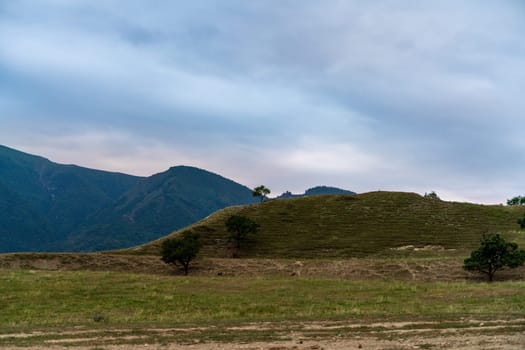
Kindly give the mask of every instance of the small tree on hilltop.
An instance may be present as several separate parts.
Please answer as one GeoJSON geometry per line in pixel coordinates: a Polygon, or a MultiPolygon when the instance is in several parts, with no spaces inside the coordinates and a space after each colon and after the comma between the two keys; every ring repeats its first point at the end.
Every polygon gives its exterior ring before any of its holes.
{"type": "Polygon", "coordinates": [[[483,236],[480,247],[476,250],[472,252],[470,257],[464,260],[464,269],[470,271],[477,271],[486,274],[489,282],[493,282],[493,277],[496,271],[502,270],[506,267],[515,268],[524,264],[525,262],[525,250],[519,250],[517,244],[512,242],[507,242],[498,234],[489,234],[483,236]]]}
{"type": "Polygon", "coordinates": [[[198,234],[192,231],[185,231],[178,237],[166,240],[162,243],[161,250],[162,260],[167,264],[171,263],[177,266],[177,262],[181,264],[184,270],[184,274],[188,276],[189,266],[190,262],[195,259],[200,249],[201,245],[200,239],[198,234]]]}
{"type": "Polygon", "coordinates": [[[260,185],[260,186],[255,187],[252,192],[252,195],[255,197],[259,197],[261,198],[261,202],[271,193],[270,189],[266,188],[264,185],[260,185]]]}
{"type": "Polygon", "coordinates": [[[432,199],[436,200],[440,200],[439,196],[435,193],[437,192],[431,191],[430,193],[426,193],[424,194],[424,198],[432,199]]]}
{"type": "Polygon", "coordinates": [[[521,205],[525,205],[525,196],[517,196],[507,200],[507,205],[514,206],[521,205]]]}
{"type": "Polygon", "coordinates": [[[256,233],[259,226],[256,222],[246,217],[239,215],[233,215],[228,218],[225,224],[229,233],[229,240],[235,242],[235,248],[239,249],[242,242],[246,239],[247,235],[256,233]]]}

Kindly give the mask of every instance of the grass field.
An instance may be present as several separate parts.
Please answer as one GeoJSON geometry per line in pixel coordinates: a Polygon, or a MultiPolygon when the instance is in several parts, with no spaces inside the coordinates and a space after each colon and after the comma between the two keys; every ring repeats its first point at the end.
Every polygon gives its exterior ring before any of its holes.
{"type": "Polygon", "coordinates": [[[479,331],[478,324],[490,326],[481,333],[503,336],[525,331],[525,282],[476,283],[450,282],[352,281],[347,280],[269,277],[181,277],[113,272],[6,270],[0,270],[0,347],[15,346],[41,346],[45,343],[65,342],[64,337],[69,339],[68,346],[149,343],[165,344],[219,341],[247,342],[289,339],[295,332],[305,339],[326,339],[373,335],[374,339],[382,338],[400,340],[405,332],[429,333],[432,337],[454,328],[453,333],[479,331]],[[393,334],[392,328],[397,329],[400,335],[393,334]]]}
{"type": "Polygon", "coordinates": [[[310,320],[334,320],[344,318],[421,318],[438,319],[474,315],[478,317],[516,317],[525,314],[525,282],[479,283],[446,283],[355,281],[320,279],[199,277],[179,277],[97,272],[0,271],[0,328],[92,325],[94,314],[101,314],[113,325],[163,324],[168,325],[195,323],[310,320]]]}

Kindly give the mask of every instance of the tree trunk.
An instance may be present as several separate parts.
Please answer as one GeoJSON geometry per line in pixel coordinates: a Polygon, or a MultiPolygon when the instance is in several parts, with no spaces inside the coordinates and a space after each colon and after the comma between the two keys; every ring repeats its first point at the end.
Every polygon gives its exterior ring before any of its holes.
{"type": "Polygon", "coordinates": [[[238,231],[236,236],[235,243],[235,247],[238,251],[240,249],[242,237],[241,239],[241,233],[239,232],[238,231]]]}

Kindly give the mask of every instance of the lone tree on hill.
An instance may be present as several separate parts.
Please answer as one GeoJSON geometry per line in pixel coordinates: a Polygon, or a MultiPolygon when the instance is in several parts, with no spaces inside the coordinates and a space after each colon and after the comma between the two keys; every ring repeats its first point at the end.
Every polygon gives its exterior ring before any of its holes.
{"type": "Polygon", "coordinates": [[[472,252],[470,257],[464,260],[464,269],[471,271],[478,271],[482,273],[487,274],[489,283],[493,281],[494,274],[499,270],[502,270],[506,267],[515,268],[524,264],[525,262],[525,250],[519,250],[517,244],[512,242],[507,242],[498,234],[489,234],[483,236],[480,247],[476,250],[472,252]]]}
{"type": "Polygon", "coordinates": [[[165,240],[162,244],[161,249],[162,260],[167,264],[171,263],[177,266],[177,262],[181,264],[184,270],[184,274],[188,276],[189,266],[190,262],[195,259],[200,249],[201,245],[200,239],[198,234],[192,231],[184,231],[181,236],[174,238],[165,240]]]}
{"type": "Polygon", "coordinates": [[[517,196],[507,200],[507,205],[514,206],[521,205],[525,205],[525,196],[517,196]]]}
{"type": "Polygon", "coordinates": [[[430,193],[426,193],[424,194],[424,198],[434,199],[436,200],[440,200],[439,196],[435,193],[437,192],[431,191],[430,193]]]}
{"type": "Polygon", "coordinates": [[[267,195],[271,193],[270,189],[269,189],[263,185],[262,185],[255,187],[252,192],[252,195],[255,197],[259,197],[261,198],[261,202],[264,201],[265,198],[267,198],[267,195]]]}
{"type": "Polygon", "coordinates": [[[229,233],[229,240],[235,242],[235,248],[239,249],[241,244],[246,238],[248,234],[255,234],[259,226],[256,222],[246,217],[239,215],[233,215],[228,218],[225,224],[229,233]]]}

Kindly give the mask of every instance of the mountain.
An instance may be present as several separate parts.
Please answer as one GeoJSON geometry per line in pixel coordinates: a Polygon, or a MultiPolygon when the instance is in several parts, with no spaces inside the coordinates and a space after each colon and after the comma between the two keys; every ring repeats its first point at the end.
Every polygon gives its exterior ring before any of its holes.
{"type": "Polygon", "coordinates": [[[317,186],[306,190],[304,194],[294,194],[288,191],[285,192],[276,198],[279,199],[296,198],[300,197],[316,195],[339,194],[347,194],[349,195],[357,193],[350,191],[334,187],[324,186],[317,186]]]}
{"type": "Polygon", "coordinates": [[[139,244],[162,236],[171,231],[191,224],[220,209],[233,205],[251,203],[255,202],[250,189],[223,177],[201,169],[184,166],[178,166],[144,179],[118,199],[114,204],[90,217],[90,224],[69,239],[67,246],[73,246],[77,250],[94,250],[110,249],[139,244]]]}
{"type": "Polygon", "coordinates": [[[44,158],[17,151],[0,145],[0,207],[2,211],[0,218],[0,251],[48,250],[87,220],[92,213],[111,204],[139,181],[138,177],[89,169],[71,165],[56,164],[44,158]]]}
{"type": "Polygon", "coordinates": [[[175,167],[165,172],[147,178],[80,167],[75,165],[61,165],[41,157],[25,153],[0,145],[0,252],[31,251],[92,251],[102,249],[122,248],[147,241],[194,222],[217,210],[231,205],[246,204],[254,201],[250,189],[219,176],[196,168],[186,167],[175,167]]]}
{"type": "Polygon", "coordinates": [[[46,237],[52,237],[52,232],[46,219],[33,205],[6,187],[0,184],[0,246],[6,251],[17,251],[24,250],[25,245],[28,240],[32,240],[37,244],[42,244],[46,237]]]}
{"type": "MultiPolygon", "coordinates": [[[[365,257],[393,257],[404,256],[427,257],[438,256],[465,257],[477,246],[483,233],[496,231],[521,245],[525,244],[525,237],[518,230],[517,219],[523,216],[522,209],[508,206],[447,202],[424,197],[414,193],[394,192],[372,192],[354,195],[325,195],[266,201],[259,204],[226,208],[195,224],[173,233],[169,237],[179,234],[185,230],[193,230],[200,234],[203,243],[202,257],[231,257],[231,247],[228,241],[225,222],[233,214],[246,216],[260,225],[259,231],[248,238],[238,256],[252,258],[276,258],[311,259],[365,257]]],[[[122,253],[145,254],[158,254],[160,245],[164,238],[128,250],[122,253]]]]}

